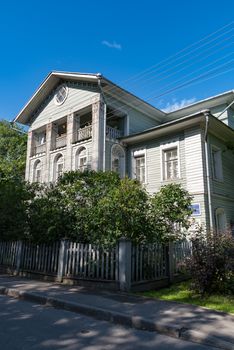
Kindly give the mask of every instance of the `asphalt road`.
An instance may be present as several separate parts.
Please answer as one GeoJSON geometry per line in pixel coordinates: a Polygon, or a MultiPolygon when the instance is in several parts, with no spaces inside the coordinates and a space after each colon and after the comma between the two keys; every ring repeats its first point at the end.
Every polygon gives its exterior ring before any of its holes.
{"type": "Polygon", "coordinates": [[[179,349],[190,350],[211,350],[213,348],[183,341],[151,332],[141,331],[114,325],[104,321],[99,321],[85,316],[62,310],[45,307],[35,304],[10,298],[5,296],[0,296],[0,350],[53,349],[76,350],[74,349],[95,350],[115,350],[119,349],[124,350],[142,350],[146,349],[169,350],[179,349]]]}

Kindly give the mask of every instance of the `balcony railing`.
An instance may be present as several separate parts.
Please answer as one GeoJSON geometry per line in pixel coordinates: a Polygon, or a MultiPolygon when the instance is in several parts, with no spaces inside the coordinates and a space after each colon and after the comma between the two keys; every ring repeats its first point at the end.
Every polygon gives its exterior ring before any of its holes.
{"type": "Polygon", "coordinates": [[[106,137],[109,139],[116,139],[122,136],[122,132],[120,130],[113,128],[109,126],[106,126],[106,137]]]}
{"type": "Polygon", "coordinates": [[[60,148],[66,146],[67,137],[66,133],[65,135],[57,137],[56,136],[55,143],[55,149],[60,148]]]}
{"type": "Polygon", "coordinates": [[[42,143],[44,144],[36,145],[34,148],[34,155],[41,153],[46,152],[46,143],[42,143]]]}
{"type": "Polygon", "coordinates": [[[86,140],[92,138],[92,125],[88,125],[90,126],[86,126],[82,128],[81,128],[75,133],[74,142],[77,142],[86,140]]]}

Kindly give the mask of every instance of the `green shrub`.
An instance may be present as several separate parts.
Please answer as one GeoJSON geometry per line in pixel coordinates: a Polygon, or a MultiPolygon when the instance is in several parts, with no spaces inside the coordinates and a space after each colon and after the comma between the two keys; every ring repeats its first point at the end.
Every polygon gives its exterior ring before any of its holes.
{"type": "Polygon", "coordinates": [[[230,233],[228,232],[223,233],[217,232],[206,234],[200,230],[192,240],[193,242],[193,253],[191,257],[187,262],[192,278],[192,289],[201,294],[216,292],[225,293],[234,293],[234,240],[230,233]]]}

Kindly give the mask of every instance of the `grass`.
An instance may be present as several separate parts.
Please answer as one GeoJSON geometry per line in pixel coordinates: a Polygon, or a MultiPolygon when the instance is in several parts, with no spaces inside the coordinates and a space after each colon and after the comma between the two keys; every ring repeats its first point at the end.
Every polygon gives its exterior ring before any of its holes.
{"type": "Polygon", "coordinates": [[[200,306],[215,310],[234,314],[234,296],[230,296],[224,295],[214,294],[204,297],[196,295],[189,289],[190,285],[190,280],[185,282],[175,284],[170,287],[161,289],[156,291],[150,291],[142,293],[143,295],[148,297],[155,298],[168,301],[174,301],[182,303],[191,304],[200,306]]]}

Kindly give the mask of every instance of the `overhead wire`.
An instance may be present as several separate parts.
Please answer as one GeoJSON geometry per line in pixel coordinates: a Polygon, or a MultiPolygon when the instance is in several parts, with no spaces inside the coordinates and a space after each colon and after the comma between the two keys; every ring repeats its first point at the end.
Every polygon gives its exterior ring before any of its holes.
{"type": "MultiPolygon", "coordinates": [[[[151,67],[144,71],[142,72],[149,71],[152,67],[156,67],[162,63],[172,59],[172,58],[177,56],[181,53],[203,41],[221,31],[234,23],[234,22],[232,22],[212,33],[200,40],[192,44],[181,50],[175,54],[166,59],[151,67]]],[[[205,46],[214,41],[233,30],[234,29],[231,29],[226,32],[221,34],[215,38],[201,45],[197,48],[192,50],[192,52],[196,51],[200,48],[205,46]]],[[[205,52],[216,46],[221,44],[224,41],[228,40],[230,38],[226,38],[221,41],[221,42],[217,43],[214,45],[203,51],[204,52],[205,52]]],[[[104,93],[107,94],[111,92],[111,90],[117,89],[116,88],[116,86],[111,86],[104,90],[104,93]]],[[[126,107],[126,104],[118,106],[115,110],[110,111],[112,112],[107,113],[107,117],[114,112],[119,110],[122,107],[126,107]]],[[[89,93],[83,95],[85,96],[83,97],[88,96],[87,99],[82,99],[82,103],[92,100],[89,95],[89,93]]],[[[111,96],[109,94],[108,99],[110,103],[110,100],[116,101],[117,100],[113,97],[109,97],[111,96]]],[[[191,51],[186,54],[182,56],[177,58],[176,61],[187,55],[191,54],[191,51]]],[[[215,52],[207,56],[210,56],[219,51],[220,50],[216,50],[215,52]]],[[[131,107],[130,108],[130,109],[134,108],[138,106],[138,104],[131,107]]],[[[147,99],[144,100],[147,101],[153,98],[151,97],[147,99]]],[[[176,65],[178,66],[184,63],[184,62],[180,63],[176,65]]],[[[137,75],[138,77],[143,73],[138,73],[137,75]]],[[[172,74],[173,75],[174,75],[178,73],[178,71],[172,74]]],[[[167,78],[168,77],[163,78],[159,80],[163,80],[167,78]]],[[[162,72],[158,74],[162,76],[162,72]]],[[[203,53],[199,53],[198,56],[199,56],[203,53]]],[[[199,77],[193,79],[197,80],[199,77]]],[[[131,80],[129,79],[128,79],[124,81],[131,80]]],[[[229,46],[231,45],[227,45],[225,46],[229,46]]],[[[153,79],[154,77],[150,78],[153,79]]],[[[165,94],[165,92],[162,93],[165,94]]]]}

